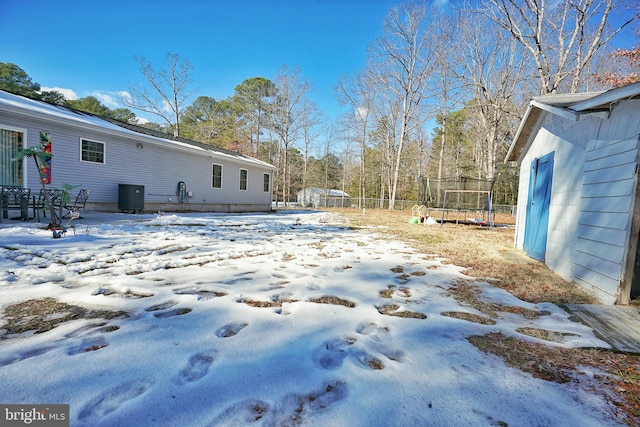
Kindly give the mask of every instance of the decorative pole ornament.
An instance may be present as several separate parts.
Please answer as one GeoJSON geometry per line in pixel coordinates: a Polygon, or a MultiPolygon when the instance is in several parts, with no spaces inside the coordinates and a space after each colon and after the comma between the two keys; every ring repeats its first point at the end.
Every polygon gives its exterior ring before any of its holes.
{"type": "Polygon", "coordinates": [[[51,136],[47,132],[41,131],[40,134],[40,140],[42,151],[45,155],[40,165],[40,175],[43,184],[50,184],[52,181],[51,173],[52,141],[51,136]]]}

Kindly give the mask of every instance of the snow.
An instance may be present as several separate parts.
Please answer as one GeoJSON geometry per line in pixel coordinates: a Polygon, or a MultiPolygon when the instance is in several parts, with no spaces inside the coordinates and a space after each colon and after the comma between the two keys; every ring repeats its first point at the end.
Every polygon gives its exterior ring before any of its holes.
{"type": "Polygon", "coordinates": [[[459,280],[473,280],[461,269],[433,255],[424,254],[384,235],[384,229],[352,230],[342,217],[326,212],[287,211],[275,214],[196,214],[130,215],[87,212],[63,238],[55,239],[41,224],[6,221],[0,226],[0,310],[17,302],[48,297],[90,309],[125,310],[130,316],[111,319],[82,319],[66,322],[47,332],[4,336],[0,343],[0,403],[69,403],[72,426],[345,425],[355,426],[458,425],[565,425],[598,426],[615,424],[614,410],[600,395],[585,385],[596,372],[583,371],[580,381],[557,385],[505,365],[500,358],[480,352],[465,339],[470,336],[495,332],[536,341],[515,331],[524,326],[560,332],[564,342],[546,344],[568,347],[609,347],[584,325],[570,321],[568,314],[554,304],[529,304],[480,281],[483,300],[550,313],[533,320],[511,313],[500,313],[496,325],[484,325],[441,315],[446,311],[480,313],[455,301],[446,291],[459,280]],[[426,314],[426,319],[395,317],[381,314],[377,308],[394,302],[403,310],[426,314]],[[310,302],[325,295],[356,303],[354,307],[310,302]],[[247,301],[289,301],[273,307],[250,306],[247,301]],[[380,290],[394,289],[391,299],[382,298],[380,290]]]}

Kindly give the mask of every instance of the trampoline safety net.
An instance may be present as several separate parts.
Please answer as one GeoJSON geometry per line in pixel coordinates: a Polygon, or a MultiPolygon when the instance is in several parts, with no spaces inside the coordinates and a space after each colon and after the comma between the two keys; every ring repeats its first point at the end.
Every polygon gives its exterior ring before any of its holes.
{"type": "Polygon", "coordinates": [[[472,178],[461,176],[456,178],[448,178],[439,180],[426,177],[421,177],[421,185],[419,197],[422,204],[432,209],[463,210],[488,210],[494,183],[494,180],[472,178]],[[447,194],[445,198],[445,191],[447,194]]]}

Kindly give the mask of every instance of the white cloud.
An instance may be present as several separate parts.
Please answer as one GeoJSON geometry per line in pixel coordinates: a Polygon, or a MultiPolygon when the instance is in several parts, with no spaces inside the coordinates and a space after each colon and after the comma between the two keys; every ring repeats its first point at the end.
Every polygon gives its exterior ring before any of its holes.
{"type": "Polygon", "coordinates": [[[98,99],[101,103],[108,107],[112,109],[114,108],[118,108],[122,107],[120,99],[117,93],[107,92],[95,91],[90,94],[98,99]]]}
{"type": "Polygon", "coordinates": [[[128,91],[120,91],[117,93],[121,100],[123,100],[123,103],[132,103],[133,101],[133,99],[131,95],[128,91]]]}
{"type": "MultiPolygon", "coordinates": [[[[127,108],[126,103],[127,101],[132,102],[133,99],[129,92],[125,91],[105,91],[95,90],[86,96],[93,96],[110,109],[123,108],[127,108]]],[[[47,88],[49,87],[41,87],[41,91],[56,91],[62,94],[68,100],[76,100],[80,98],[76,92],[71,89],[55,87],[47,88]]],[[[143,124],[152,122],[149,118],[141,117],[136,114],[137,119],[139,124],[143,124]]],[[[167,103],[164,107],[169,111],[171,111],[167,103]]]]}
{"type": "Polygon", "coordinates": [[[52,87],[51,88],[47,87],[41,87],[41,91],[56,91],[60,93],[68,100],[74,100],[78,99],[78,94],[77,96],[76,92],[71,89],[66,88],[52,87]]]}

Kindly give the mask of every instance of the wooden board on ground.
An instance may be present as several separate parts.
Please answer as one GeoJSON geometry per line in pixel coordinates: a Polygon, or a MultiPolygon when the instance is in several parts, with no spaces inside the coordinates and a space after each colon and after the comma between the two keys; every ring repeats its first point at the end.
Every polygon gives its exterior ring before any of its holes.
{"type": "Polygon", "coordinates": [[[629,353],[640,353],[640,307],[635,306],[602,305],[582,304],[564,304],[562,307],[569,313],[577,318],[583,323],[591,327],[599,338],[611,345],[614,351],[629,353]]]}

